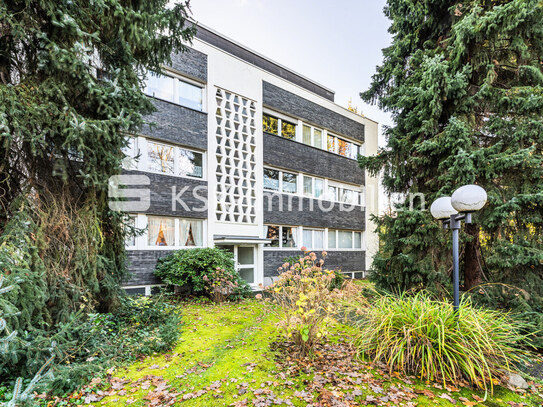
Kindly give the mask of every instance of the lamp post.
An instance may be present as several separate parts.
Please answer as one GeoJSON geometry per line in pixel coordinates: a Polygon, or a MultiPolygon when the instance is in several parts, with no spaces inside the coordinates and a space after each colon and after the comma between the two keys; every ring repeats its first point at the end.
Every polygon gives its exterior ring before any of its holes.
{"type": "Polygon", "coordinates": [[[465,185],[454,191],[451,197],[442,197],[435,200],[430,207],[430,211],[433,217],[442,221],[444,229],[450,228],[452,231],[453,255],[453,308],[456,313],[459,306],[459,232],[463,219],[466,224],[471,223],[471,217],[472,213],[482,208],[487,203],[487,193],[483,188],[477,185],[465,185]]]}

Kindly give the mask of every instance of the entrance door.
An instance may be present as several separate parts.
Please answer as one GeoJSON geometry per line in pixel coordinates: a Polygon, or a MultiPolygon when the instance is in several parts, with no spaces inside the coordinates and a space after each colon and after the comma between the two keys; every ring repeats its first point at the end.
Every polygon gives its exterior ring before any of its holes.
{"type": "Polygon", "coordinates": [[[256,254],[256,245],[221,245],[218,247],[231,251],[234,255],[234,259],[235,267],[238,272],[243,279],[249,284],[255,284],[256,254]]]}
{"type": "Polygon", "coordinates": [[[255,282],[255,246],[236,246],[235,257],[236,267],[240,275],[247,283],[252,284],[255,282]]]}

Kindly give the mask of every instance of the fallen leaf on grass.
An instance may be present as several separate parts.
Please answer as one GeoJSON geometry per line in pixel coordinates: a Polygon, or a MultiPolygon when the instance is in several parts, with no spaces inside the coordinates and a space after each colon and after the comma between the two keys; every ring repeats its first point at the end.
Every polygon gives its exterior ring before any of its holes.
{"type": "Polygon", "coordinates": [[[453,399],[450,395],[446,393],[442,393],[437,397],[447,400],[453,404],[456,404],[457,402],[457,401],[453,399]]]}

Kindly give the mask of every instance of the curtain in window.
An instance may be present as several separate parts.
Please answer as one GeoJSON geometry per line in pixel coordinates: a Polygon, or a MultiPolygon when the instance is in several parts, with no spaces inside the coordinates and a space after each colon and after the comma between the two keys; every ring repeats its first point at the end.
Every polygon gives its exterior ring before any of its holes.
{"type": "Polygon", "coordinates": [[[155,217],[148,217],[148,242],[149,246],[175,246],[175,226],[174,219],[155,217]]]}
{"type": "Polygon", "coordinates": [[[189,240],[190,230],[190,222],[186,220],[180,218],[179,223],[179,239],[180,237],[179,244],[182,246],[187,246],[187,241],[189,240]]]}
{"type": "Polygon", "coordinates": [[[203,246],[203,222],[199,220],[197,221],[189,221],[192,230],[192,234],[194,239],[195,245],[199,247],[203,246]]]}

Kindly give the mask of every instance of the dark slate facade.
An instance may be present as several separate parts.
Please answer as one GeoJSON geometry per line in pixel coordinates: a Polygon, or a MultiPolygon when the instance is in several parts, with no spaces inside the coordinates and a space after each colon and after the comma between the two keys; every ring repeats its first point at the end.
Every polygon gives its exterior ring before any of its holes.
{"type": "Polygon", "coordinates": [[[161,281],[156,278],[153,273],[158,259],[172,253],[172,250],[127,250],[127,258],[129,274],[127,281],[123,283],[128,286],[148,285],[161,284],[161,281]]]}
{"type": "MultiPolygon", "coordinates": [[[[150,186],[141,186],[141,188],[150,188],[151,196],[151,207],[147,210],[141,212],[153,215],[159,215],[203,219],[207,218],[207,210],[204,210],[204,201],[208,198],[207,187],[207,181],[146,172],[136,171],[124,171],[125,174],[133,174],[144,175],[150,178],[150,186]],[[182,192],[186,186],[186,191],[182,192]],[[174,206],[174,196],[176,201],[174,206]],[[173,194],[175,187],[175,196],[173,194]],[[192,192],[196,189],[195,193],[192,192]]],[[[137,185],[130,188],[137,189],[137,185]]]]}
{"type": "MultiPolygon", "coordinates": [[[[324,267],[331,270],[338,269],[344,272],[349,272],[366,270],[365,265],[365,253],[361,251],[328,251],[325,259],[325,263],[324,267]]],[[[278,268],[282,266],[286,259],[293,256],[300,256],[301,252],[297,251],[268,250],[264,252],[264,276],[269,277],[278,276],[278,268]]],[[[321,257],[320,253],[316,251],[319,258],[321,257]]]]}
{"type": "Polygon", "coordinates": [[[172,63],[171,68],[176,71],[190,78],[203,83],[207,83],[207,55],[191,48],[188,48],[186,53],[174,54],[172,56],[172,63]]]}
{"type": "Polygon", "coordinates": [[[207,150],[207,136],[208,132],[207,113],[202,112],[157,99],[153,99],[153,103],[157,111],[145,117],[148,124],[144,126],[141,134],[155,138],[202,150],[207,150]]]}
{"type": "Polygon", "coordinates": [[[359,141],[364,142],[364,125],[347,117],[301,97],[279,87],[264,81],[263,84],[263,105],[288,115],[295,116],[313,124],[327,129],[334,133],[346,136],[359,141]]]}
{"type": "Polygon", "coordinates": [[[363,208],[359,206],[345,205],[342,210],[342,204],[326,201],[322,201],[320,207],[318,200],[286,194],[272,194],[264,193],[264,223],[278,225],[299,225],[308,227],[341,229],[354,230],[365,230],[365,212],[363,208]]]}
{"type": "Polygon", "coordinates": [[[310,146],[275,135],[265,133],[263,138],[264,140],[264,164],[285,169],[307,173],[308,174],[359,185],[363,185],[365,181],[364,172],[361,170],[356,161],[339,155],[310,146]]]}

